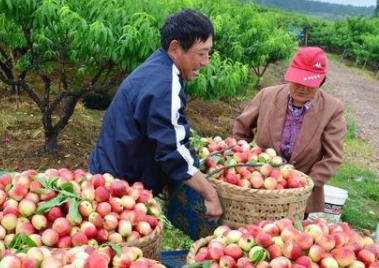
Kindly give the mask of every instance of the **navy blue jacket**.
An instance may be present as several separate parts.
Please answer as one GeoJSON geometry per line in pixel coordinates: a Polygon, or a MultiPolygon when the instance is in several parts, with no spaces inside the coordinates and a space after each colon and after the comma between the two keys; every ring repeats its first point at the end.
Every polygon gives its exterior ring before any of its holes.
{"type": "Polygon", "coordinates": [[[136,69],[123,81],[105,115],[98,143],[91,153],[89,163],[89,169],[92,174],[101,173],[109,173],[118,178],[126,179],[130,183],[141,180],[146,189],[152,189],[154,194],[158,194],[167,183],[167,179],[184,180],[191,178],[198,170],[199,162],[193,149],[189,149],[190,127],[184,114],[186,99],[183,83],[178,70],[164,49],[159,49],[154,53],[141,65],[136,69]]]}

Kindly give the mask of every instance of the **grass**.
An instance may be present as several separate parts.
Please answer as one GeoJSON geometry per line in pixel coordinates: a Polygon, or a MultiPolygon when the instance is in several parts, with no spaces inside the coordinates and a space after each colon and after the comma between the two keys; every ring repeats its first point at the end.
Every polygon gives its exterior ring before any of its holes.
{"type": "Polygon", "coordinates": [[[350,115],[352,111],[352,107],[348,107],[346,115],[347,127],[347,133],[345,139],[345,151],[344,162],[338,171],[327,184],[329,184],[344,189],[348,191],[348,198],[343,209],[341,220],[347,223],[353,228],[360,230],[369,229],[367,230],[374,231],[377,225],[379,218],[379,192],[378,175],[370,171],[375,163],[374,154],[373,149],[365,143],[357,139],[355,122],[351,120],[350,115]]]}

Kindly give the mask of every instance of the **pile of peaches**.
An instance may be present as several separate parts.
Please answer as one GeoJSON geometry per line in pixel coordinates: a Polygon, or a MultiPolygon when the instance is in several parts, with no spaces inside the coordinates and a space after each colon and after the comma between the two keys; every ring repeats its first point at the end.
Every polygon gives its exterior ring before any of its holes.
{"type": "Polygon", "coordinates": [[[224,225],[217,228],[208,244],[200,248],[196,254],[193,261],[198,263],[205,262],[212,268],[291,268],[339,268],[343,267],[352,268],[379,268],[379,245],[375,243],[367,230],[361,235],[356,231],[352,229],[345,223],[336,223],[330,224],[324,219],[318,218],[312,221],[308,220],[294,222],[288,219],[282,219],[274,222],[267,220],[233,230],[224,225]]]}
{"type": "Polygon", "coordinates": [[[272,148],[263,149],[257,146],[253,146],[245,141],[241,140],[237,142],[234,138],[229,137],[224,140],[219,136],[212,138],[202,138],[202,145],[197,150],[197,154],[201,161],[200,169],[210,177],[219,180],[242,187],[247,188],[274,190],[305,187],[308,183],[304,174],[295,169],[294,165],[286,164],[281,157],[277,155],[276,151],[272,148]]]}
{"type": "Polygon", "coordinates": [[[83,170],[72,171],[64,168],[60,169],[49,169],[42,173],[33,170],[29,170],[19,173],[11,173],[0,176],[0,251],[15,244],[21,233],[26,235],[33,246],[46,246],[56,248],[68,248],[89,245],[95,247],[107,243],[119,244],[136,240],[152,233],[158,224],[159,210],[151,192],[145,189],[141,183],[130,185],[124,180],[118,179],[109,174],[97,174],[93,175],[83,170]]]}
{"type": "Polygon", "coordinates": [[[80,247],[75,247],[67,250],[61,249],[49,249],[46,247],[32,247],[25,251],[16,253],[15,250],[10,249],[8,250],[2,251],[0,263],[0,267],[5,268],[33,268],[37,267],[42,268],[106,268],[110,267],[119,268],[164,268],[165,266],[154,261],[142,257],[142,252],[139,248],[133,247],[120,247],[119,252],[117,253],[109,247],[95,248],[88,246],[82,246],[80,247]]]}

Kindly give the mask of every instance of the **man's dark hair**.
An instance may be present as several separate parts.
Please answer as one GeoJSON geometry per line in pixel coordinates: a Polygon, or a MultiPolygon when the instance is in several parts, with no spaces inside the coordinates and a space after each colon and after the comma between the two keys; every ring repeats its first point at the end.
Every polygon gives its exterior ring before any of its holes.
{"type": "Polygon", "coordinates": [[[214,38],[214,30],[213,25],[209,18],[205,16],[199,12],[191,9],[185,9],[171,15],[167,18],[165,23],[160,32],[161,36],[161,44],[163,48],[167,51],[172,40],[177,40],[182,48],[186,51],[191,48],[196,41],[200,41],[204,42],[210,37],[214,38]]]}

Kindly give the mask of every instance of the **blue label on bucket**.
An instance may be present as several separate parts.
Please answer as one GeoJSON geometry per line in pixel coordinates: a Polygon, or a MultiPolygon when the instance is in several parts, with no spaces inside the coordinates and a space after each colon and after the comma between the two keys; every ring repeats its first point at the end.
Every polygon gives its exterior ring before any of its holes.
{"type": "Polygon", "coordinates": [[[342,213],[342,211],[343,205],[339,205],[327,203],[325,203],[324,206],[324,212],[331,214],[335,214],[338,215],[342,213]]]}

